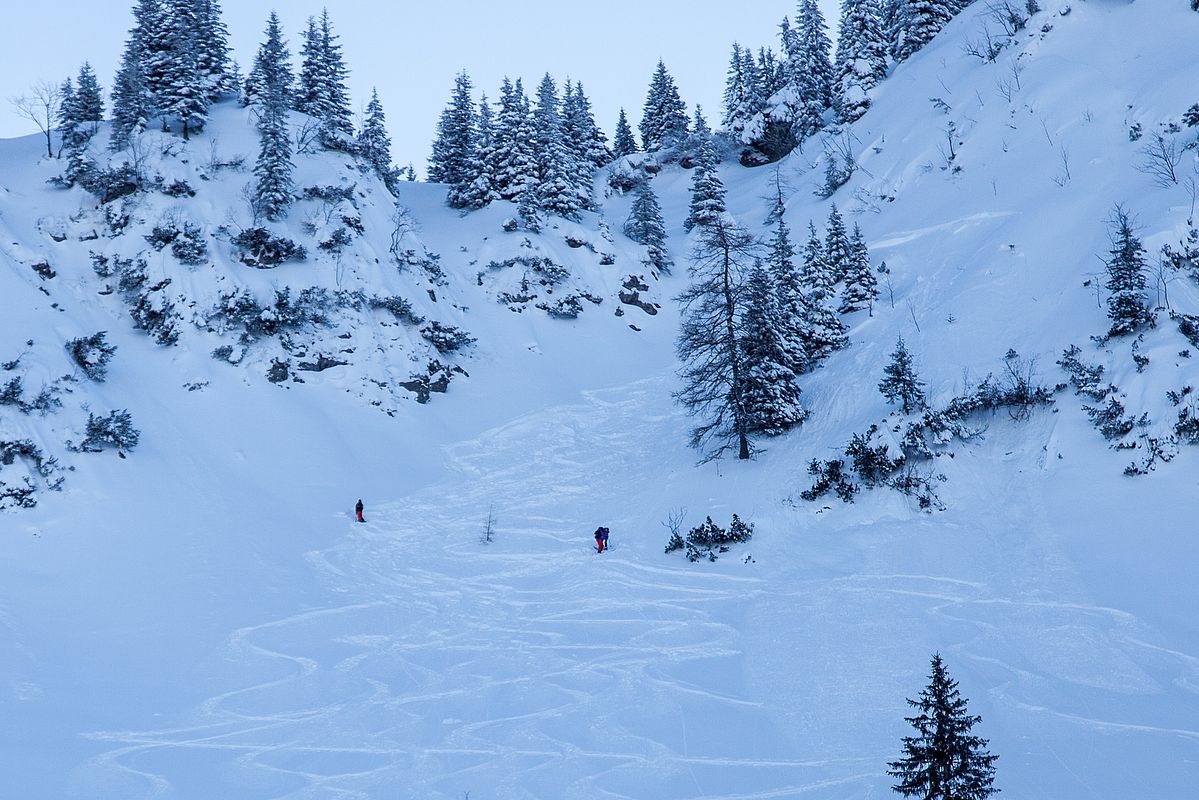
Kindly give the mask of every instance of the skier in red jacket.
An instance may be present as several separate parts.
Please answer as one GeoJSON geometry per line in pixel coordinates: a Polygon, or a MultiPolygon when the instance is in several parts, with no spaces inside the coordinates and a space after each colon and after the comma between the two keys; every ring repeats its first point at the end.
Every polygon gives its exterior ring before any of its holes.
{"type": "Polygon", "coordinates": [[[607,546],[609,531],[607,527],[598,527],[593,537],[596,539],[597,553],[603,553],[607,546]]]}
{"type": "Polygon", "coordinates": [[[366,522],[363,515],[364,509],[364,505],[361,499],[356,502],[355,510],[358,522],[366,522]]]}

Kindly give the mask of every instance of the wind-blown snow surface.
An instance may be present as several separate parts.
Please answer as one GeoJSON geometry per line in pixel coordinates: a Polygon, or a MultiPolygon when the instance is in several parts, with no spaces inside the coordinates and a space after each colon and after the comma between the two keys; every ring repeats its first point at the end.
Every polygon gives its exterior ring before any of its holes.
{"type": "MultiPolygon", "coordinates": [[[[135,453],[74,456],[63,495],[43,494],[37,510],[0,515],[0,764],[5,796],[46,797],[843,798],[888,796],[887,761],[898,756],[905,704],[924,684],[930,653],[941,651],[999,758],[997,783],[1009,797],[1187,799],[1199,784],[1199,537],[1195,537],[1199,460],[1192,448],[1144,479],[1120,475],[1135,453],[1109,451],[1069,393],[1025,423],[992,418],[986,438],[939,462],[948,511],[924,516],[896,496],[868,492],[852,506],[798,502],[807,460],[824,456],[888,410],[874,387],[897,333],[907,338],[937,399],[959,390],[962,370],[993,371],[1009,346],[1036,358],[1045,384],[1065,380],[1052,363],[1073,342],[1127,394],[1129,410],[1168,423],[1164,392],[1197,379],[1183,339],[1165,319],[1144,341],[1151,365],[1138,376],[1124,344],[1103,352],[1087,341],[1107,324],[1084,280],[1101,268],[1107,212],[1119,200],[1139,215],[1150,250],[1180,237],[1190,200],[1182,187],[1159,188],[1133,167],[1132,121],[1150,130],[1193,103],[1198,18],[1181,3],[1141,2],[1129,6],[1079,2],[1066,18],[1053,3],[996,65],[980,64],[959,49],[981,22],[971,9],[880,88],[876,106],[857,126],[863,170],[834,198],[862,224],[874,256],[894,269],[896,304],[853,319],[853,346],[804,382],[812,419],[752,463],[697,466],[683,444],[689,422],[673,405],[675,311],[612,317],[612,298],[637,251],[619,236],[612,270],[573,263],[606,302],[570,322],[501,308],[474,277],[501,237],[502,208],[463,219],[440,206],[437,187],[409,186],[400,192],[450,277],[439,304],[424,303],[425,286],[411,273],[397,285],[422,313],[465,327],[480,340],[465,377],[427,406],[386,396],[387,415],[360,398],[375,369],[409,373],[386,356],[323,372],[285,390],[262,379],[262,353],[238,369],[208,358],[208,346],[157,348],[101,299],[79,243],[52,244],[35,223],[82,201],[40,186],[55,165],[34,166],[37,141],[3,142],[4,358],[37,341],[28,361],[48,379],[62,371],[61,341],[105,328],[120,348],[106,384],[76,388],[97,408],[130,408],[144,438],[135,453]],[[708,564],[662,555],[666,513],[683,506],[691,524],[737,512],[757,525],[752,543],[708,564]],[[1021,88],[1009,106],[994,87],[1016,53],[1027,53],[1021,88]],[[953,175],[937,150],[949,119],[963,132],[953,175]],[[53,254],[59,277],[43,283],[26,266],[41,253],[53,254]],[[612,528],[613,551],[596,557],[588,536],[598,523],[612,528]],[[493,544],[478,542],[490,508],[497,519],[493,544]],[[1057,186],[1061,148],[1068,149],[1072,178],[1057,186]],[[349,508],[364,498],[368,524],[353,523],[349,508]],[[868,195],[895,196],[867,211],[868,195]]],[[[810,194],[822,175],[815,146],[784,163],[793,228],[828,214],[810,194]]],[[[732,210],[750,223],[764,218],[770,171],[724,168],[732,210]]],[[[77,437],[79,408],[47,418],[4,417],[45,443],[77,437]]],[[[670,226],[680,227],[690,175],[670,170],[655,179],[670,226]]],[[[315,283],[321,262],[257,274],[226,264],[237,281],[315,283]]],[[[1180,280],[1169,291],[1176,309],[1199,312],[1198,287],[1180,280]]],[[[629,201],[611,198],[605,216],[617,231],[629,201]]],[[[349,326],[388,352],[388,330],[349,326]]],[[[218,123],[226,142],[243,135],[230,119],[218,123]]],[[[654,289],[666,298],[683,285],[677,275],[654,289]]],[[[363,285],[388,278],[360,263],[363,285]]]]}

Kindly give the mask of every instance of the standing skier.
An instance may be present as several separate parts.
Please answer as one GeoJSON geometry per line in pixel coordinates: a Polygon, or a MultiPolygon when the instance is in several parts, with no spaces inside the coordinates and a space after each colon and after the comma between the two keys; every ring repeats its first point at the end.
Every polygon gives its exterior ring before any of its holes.
{"type": "Polygon", "coordinates": [[[361,499],[359,499],[356,504],[355,509],[357,521],[361,523],[366,522],[363,515],[364,509],[364,505],[361,499]]]}
{"type": "Polygon", "coordinates": [[[598,527],[593,537],[596,539],[597,553],[603,553],[607,545],[609,533],[609,529],[605,527],[598,527]]]}

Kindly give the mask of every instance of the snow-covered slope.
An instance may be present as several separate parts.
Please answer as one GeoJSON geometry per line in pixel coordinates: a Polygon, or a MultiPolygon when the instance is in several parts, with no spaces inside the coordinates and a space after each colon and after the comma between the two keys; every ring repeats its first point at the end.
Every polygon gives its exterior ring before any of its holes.
{"type": "MultiPolygon", "coordinates": [[[[908,340],[935,401],[962,391],[964,378],[998,370],[1009,347],[1036,361],[1043,384],[1066,382],[1054,363],[1071,343],[1104,367],[1130,412],[1166,432],[1176,413],[1164,393],[1196,382],[1195,354],[1163,312],[1138,349],[1150,362],[1138,373],[1127,342],[1095,346],[1108,324],[1093,287],[1114,203],[1135,212],[1150,253],[1183,237],[1193,201],[1184,184],[1161,188],[1139,170],[1133,123],[1149,134],[1196,102],[1193,51],[1199,20],[1182,2],[1055,2],[992,64],[962,53],[983,22],[971,8],[879,88],[875,106],[852,131],[861,169],[832,199],[864,229],[874,260],[891,266],[895,302],[850,318],[852,345],[803,381],[811,419],[750,463],[696,464],[685,444],[689,421],[673,404],[677,312],[667,298],[683,287],[688,172],[671,167],[655,178],[681,269],[656,281],[620,230],[630,199],[607,197],[603,213],[532,236],[502,231],[510,206],[459,216],[435,186],[402,183],[398,198],[410,221],[393,258],[394,201],[344,156],[299,156],[298,187],[355,186],[344,207],[303,200],[279,230],[309,246],[309,260],[259,272],[236,262],[228,237],[248,223],[240,193],[249,175],[211,165],[256,152],[245,111],[223,107],[192,144],[148,134],[148,170],[191,184],[196,197],[140,194],[126,233],[112,238],[93,197],[44,185],[59,165],[39,162],[35,139],[0,142],[0,361],[16,360],[28,397],[63,374],[62,408],[45,416],[0,406],[0,439],[30,439],[62,463],[63,492],[40,492],[36,509],[0,512],[0,766],[6,791],[20,797],[846,798],[887,796],[910,698],[923,686],[931,652],[941,651],[999,758],[997,785],[1014,798],[1188,798],[1199,784],[1198,457],[1191,447],[1143,478],[1121,474],[1142,452],[1110,450],[1069,391],[1022,423],[997,414],[982,439],[937,462],[945,511],[925,515],[901,495],[867,491],[852,505],[801,502],[809,460],[826,457],[890,411],[875,387],[898,334],[908,340]],[[263,305],[279,290],[326,289],[329,322],[255,337],[242,353],[244,325],[211,322],[220,294],[244,287],[263,305]],[[116,276],[97,276],[88,252],[128,259],[147,250],[147,282],[179,312],[179,344],[166,348],[132,327],[116,276]],[[754,540],[711,564],[663,555],[666,516],[682,507],[689,525],[738,513],[755,524],[754,540]],[[143,437],[129,455],[72,453],[88,415],[128,408],[143,437]],[[204,229],[210,257],[190,268],[143,239],[164,218],[181,216],[204,229]],[[412,325],[354,295],[406,299],[416,315],[469,331],[474,346],[442,354],[412,325]],[[64,342],[102,330],[118,348],[105,383],[88,382],[69,362],[64,342]],[[319,249],[341,214],[360,216],[364,230],[338,256],[319,249]],[[405,387],[438,359],[451,385],[424,405],[405,387]],[[514,257],[547,258],[570,274],[547,288],[514,257]],[[583,294],[578,319],[557,319],[536,306],[583,294]],[[651,288],[639,292],[657,315],[619,299],[634,275],[651,288]],[[588,532],[610,526],[614,550],[595,557],[588,532]],[[320,356],[347,362],[315,373],[298,368],[320,356]],[[266,379],[275,361],[289,362],[287,381],[266,379]],[[365,499],[368,524],[351,522],[356,498],[365,499]],[[1019,63],[1019,88],[999,87],[1019,63]],[[235,346],[234,365],[209,354],[235,346]],[[494,541],[478,541],[492,513],[494,541]],[[956,127],[952,162],[944,130],[956,127]]],[[[793,229],[826,218],[820,141],[781,163],[793,229]]],[[[732,211],[749,225],[765,220],[774,170],[723,166],[732,211]]],[[[1173,308],[1199,314],[1199,285],[1178,275],[1168,289],[1173,308]]],[[[1193,177],[1193,149],[1179,167],[1193,177]]]]}

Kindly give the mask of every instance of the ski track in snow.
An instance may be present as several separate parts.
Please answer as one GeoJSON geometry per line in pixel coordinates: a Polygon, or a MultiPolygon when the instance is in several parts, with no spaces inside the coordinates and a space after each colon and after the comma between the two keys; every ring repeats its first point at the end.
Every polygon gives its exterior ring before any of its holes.
{"type": "MultiPolygon", "coordinates": [[[[135,780],[134,796],[184,796],[187,771],[218,768],[262,788],[262,797],[378,797],[383,788],[400,797],[612,797],[763,798],[867,796],[888,781],[883,773],[898,739],[861,742],[859,726],[848,726],[845,738],[826,728],[829,718],[900,717],[902,699],[920,688],[894,675],[913,647],[897,632],[872,623],[881,607],[900,607],[961,633],[950,648],[954,663],[971,662],[997,677],[989,699],[1000,707],[1065,724],[1076,733],[1199,740],[1199,732],[1102,719],[1037,701],[1046,684],[1070,683],[1134,696],[1158,693],[1169,683],[1183,698],[1199,695],[1199,658],[1144,641],[1153,635],[1124,611],[1052,597],[1053,580],[1027,591],[998,571],[960,576],[908,574],[865,563],[862,573],[772,581],[740,566],[732,553],[720,567],[662,558],[660,531],[641,531],[610,500],[587,491],[595,475],[631,507],[652,507],[656,488],[631,466],[653,464],[654,421],[646,413],[666,383],[653,380],[587,396],[581,404],[544,410],[445,449],[452,478],[392,505],[368,508],[368,525],[330,519],[331,546],[306,556],[330,603],[230,633],[225,657],[256,681],[215,694],[193,713],[194,724],[157,730],[95,733],[92,738],[118,746],[93,761],[91,769],[135,780]],[[796,626],[769,652],[746,652],[745,641],[772,641],[754,626],[792,618],[796,626]],[[1043,630],[1044,649],[1026,648],[1020,663],[993,655],[1011,652],[1012,630],[1036,642],[1029,628],[1043,630]],[[588,533],[602,519],[614,530],[614,550],[597,558],[588,533]],[[494,503],[498,523],[493,544],[479,543],[484,520],[494,503]],[[839,648],[824,646],[831,637],[846,637],[839,648]]],[[[1035,584],[1045,575],[1017,576],[1035,584]]]]}

